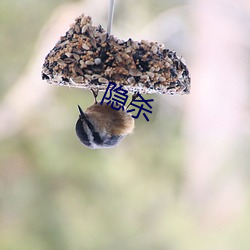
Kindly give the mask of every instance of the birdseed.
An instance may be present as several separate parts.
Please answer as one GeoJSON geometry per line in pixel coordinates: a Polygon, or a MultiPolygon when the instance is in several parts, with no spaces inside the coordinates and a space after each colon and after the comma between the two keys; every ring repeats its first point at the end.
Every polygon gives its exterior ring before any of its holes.
{"type": "Polygon", "coordinates": [[[97,27],[92,25],[91,16],[80,15],[75,21],[64,37],[63,35],[55,46],[46,57],[42,70],[42,78],[51,84],[54,84],[89,89],[97,89],[103,91],[107,88],[109,82],[113,82],[122,86],[131,93],[150,94],[154,93],[165,94],[188,94],[190,90],[190,79],[189,72],[182,58],[173,51],[164,48],[164,45],[160,45],[156,42],[151,42],[144,40],[137,42],[131,39],[124,41],[106,33],[106,32],[100,25],[97,27]]]}

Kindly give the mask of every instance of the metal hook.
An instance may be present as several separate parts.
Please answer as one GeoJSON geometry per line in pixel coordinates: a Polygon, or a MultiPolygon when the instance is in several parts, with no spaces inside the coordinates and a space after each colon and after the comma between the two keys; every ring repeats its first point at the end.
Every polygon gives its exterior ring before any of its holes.
{"type": "Polygon", "coordinates": [[[110,4],[109,8],[108,19],[107,32],[109,36],[111,33],[111,31],[113,19],[114,12],[115,0],[110,0],[110,4]]]}

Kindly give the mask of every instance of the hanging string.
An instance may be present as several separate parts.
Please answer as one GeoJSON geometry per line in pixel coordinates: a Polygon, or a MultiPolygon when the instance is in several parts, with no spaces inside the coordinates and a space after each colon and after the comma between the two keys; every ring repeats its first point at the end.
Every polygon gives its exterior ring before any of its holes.
{"type": "Polygon", "coordinates": [[[114,9],[115,4],[115,0],[110,0],[110,5],[109,7],[108,18],[107,33],[110,34],[111,34],[112,25],[113,21],[114,9]]]}

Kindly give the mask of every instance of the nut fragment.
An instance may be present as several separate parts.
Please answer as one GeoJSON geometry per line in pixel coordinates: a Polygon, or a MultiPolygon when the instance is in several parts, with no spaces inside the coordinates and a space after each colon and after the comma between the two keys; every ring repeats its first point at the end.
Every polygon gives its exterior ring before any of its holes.
{"type": "Polygon", "coordinates": [[[89,65],[94,65],[94,62],[90,60],[88,60],[84,62],[86,63],[84,64],[89,65]]]}
{"type": "Polygon", "coordinates": [[[149,71],[148,70],[147,74],[152,80],[154,77],[154,73],[149,71]]]}
{"type": "Polygon", "coordinates": [[[149,76],[147,75],[141,75],[140,79],[143,81],[149,81],[149,76]]]}
{"type": "Polygon", "coordinates": [[[73,53],[67,52],[66,51],[65,55],[70,58],[72,54],[73,53]]]}
{"type": "Polygon", "coordinates": [[[132,76],[141,76],[142,74],[143,73],[138,70],[134,68],[130,68],[129,70],[129,74],[132,76]]]}
{"type": "Polygon", "coordinates": [[[101,59],[99,58],[95,58],[94,63],[97,65],[101,64],[101,59]]]}
{"type": "Polygon", "coordinates": [[[151,51],[155,54],[157,53],[158,49],[156,45],[154,45],[151,47],[151,51]]]}

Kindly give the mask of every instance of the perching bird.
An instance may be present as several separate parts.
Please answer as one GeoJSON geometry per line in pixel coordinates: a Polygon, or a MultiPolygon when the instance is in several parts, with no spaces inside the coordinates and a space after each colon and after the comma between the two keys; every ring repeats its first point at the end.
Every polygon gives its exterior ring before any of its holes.
{"type": "MultiPolygon", "coordinates": [[[[102,105],[96,101],[93,105],[87,108],[85,113],[78,104],[78,107],[80,114],[76,124],[76,133],[81,142],[87,147],[94,149],[101,148],[108,148],[113,147],[119,144],[122,139],[127,135],[133,132],[134,126],[134,119],[126,111],[121,108],[118,110],[113,109],[111,106],[104,102],[102,105]]],[[[97,95],[93,91],[95,99],[97,95]]]]}

